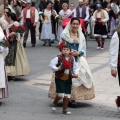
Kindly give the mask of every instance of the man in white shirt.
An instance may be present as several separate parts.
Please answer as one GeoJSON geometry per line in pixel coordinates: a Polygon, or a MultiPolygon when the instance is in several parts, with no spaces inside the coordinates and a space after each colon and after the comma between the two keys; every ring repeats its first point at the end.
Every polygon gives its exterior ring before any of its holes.
{"type": "MultiPolygon", "coordinates": [[[[85,23],[85,29],[87,29],[89,16],[89,11],[88,6],[87,8],[84,4],[84,1],[83,0],[79,0],[79,5],[74,11],[74,17],[75,17],[79,18],[84,19],[85,23]]],[[[84,29],[83,32],[84,34],[84,29]]]]}
{"type": "Polygon", "coordinates": [[[21,16],[22,20],[21,18],[21,24],[24,24],[26,28],[26,32],[25,33],[23,42],[23,46],[26,47],[26,43],[28,38],[29,31],[30,29],[31,37],[31,41],[32,47],[35,47],[36,41],[36,36],[35,31],[36,25],[39,19],[39,14],[36,8],[34,7],[32,7],[31,0],[27,0],[26,2],[26,6],[22,11],[21,16]]]}
{"type": "Polygon", "coordinates": [[[84,4],[83,0],[79,0],[79,5],[76,9],[74,13],[74,17],[81,18],[85,20],[86,21],[88,21],[89,17],[89,10],[88,9],[84,4]]]}

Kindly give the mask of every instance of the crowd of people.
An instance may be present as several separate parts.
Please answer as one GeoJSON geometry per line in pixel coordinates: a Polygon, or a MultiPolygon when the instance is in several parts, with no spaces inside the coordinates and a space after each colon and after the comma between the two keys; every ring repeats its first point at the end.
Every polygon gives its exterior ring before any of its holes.
{"type": "MultiPolygon", "coordinates": [[[[21,76],[29,74],[30,70],[29,65],[26,54],[24,48],[26,48],[29,31],[30,29],[31,37],[31,43],[34,48],[36,44],[36,29],[39,22],[39,39],[43,41],[43,46],[46,46],[47,42],[50,47],[53,40],[57,40],[59,42],[58,47],[61,53],[61,54],[52,60],[49,65],[53,72],[52,79],[48,95],[48,97],[54,99],[52,106],[52,110],[56,110],[56,107],[59,100],[63,98],[63,114],[71,114],[71,112],[67,110],[68,103],[72,106],[76,105],[76,100],[89,100],[95,97],[94,85],[92,75],[89,66],[85,57],[86,55],[86,35],[92,37],[96,40],[97,44],[97,49],[103,50],[106,37],[107,38],[112,38],[110,46],[110,62],[111,72],[112,76],[116,77],[118,68],[118,76],[120,76],[120,55],[119,57],[120,47],[119,43],[120,37],[120,6],[118,0],[88,0],[78,0],[78,6],[75,7],[75,3],[70,3],[70,7],[67,3],[63,3],[61,7],[59,0],[55,0],[54,3],[51,1],[40,0],[39,7],[36,7],[34,3],[30,0],[4,0],[4,3],[0,2],[0,66],[0,70],[3,72],[0,72],[1,79],[0,84],[0,99],[8,97],[8,85],[7,80],[14,80],[16,76],[21,76]]],[[[120,97],[118,96],[116,102],[119,112],[120,110],[120,97]]]]}
{"type": "MultiPolygon", "coordinates": [[[[31,35],[31,41],[32,47],[35,47],[36,43],[36,29],[37,29],[36,25],[40,22],[39,31],[39,37],[44,43],[43,42],[44,47],[48,42],[49,47],[54,40],[60,41],[60,35],[64,28],[63,25],[66,21],[66,24],[72,17],[76,17],[81,19],[81,21],[84,21],[81,25],[83,33],[87,36],[89,35],[91,37],[95,38],[98,44],[97,49],[102,49],[103,51],[104,47],[105,39],[111,37],[113,34],[117,25],[119,24],[119,13],[120,15],[119,1],[117,0],[103,0],[105,1],[99,0],[79,0],[78,2],[78,6],[74,6],[76,5],[74,3],[70,3],[70,7],[67,3],[63,3],[61,7],[61,5],[59,0],[55,0],[54,3],[49,0],[40,0],[40,3],[38,7],[30,0],[24,1],[26,0],[17,1],[19,0],[6,0],[5,2],[4,0],[4,5],[1,5],[0,10],[3,6],[3,8],[10,8],[9,12],[12,12],[16,14],[17,20],[21,24],[25,24],[26,28],[27,29],[25,33],[23,42],[23,46],[26,47],[27,40],[29,31],[29,29],[32,34],[31,35]],[[28,21],[31,19],[35,19],[31,21],[35,23],[33,25],[28,21]],[[27,9],[30,9],[31,15],[28,15],[29,11],[27,14],[27,9]],[[101,24],[105,24],[103,25],[101,27],[101,24]],[[100,14],[102,14],[101,18],[100,14]],[[31,2],[30,3],[30,4],[27,3],[31,2]]],[[[4,18],[4,11],[0,12],[2,18],[0,20],[2,24],[2,28],[5,29],[7,25],[7,23],[4,18]]]]}

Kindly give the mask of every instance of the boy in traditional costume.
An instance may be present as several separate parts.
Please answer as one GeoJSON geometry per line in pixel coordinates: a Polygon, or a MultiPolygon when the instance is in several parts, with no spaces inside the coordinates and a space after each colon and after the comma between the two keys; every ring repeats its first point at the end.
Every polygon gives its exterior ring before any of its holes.
{"type": "Polygon", "coordinates": [[[56,111],[56,106],[59,100],[63,98],[63,114],[71,114],[71,112],[67,111],[68,103],[71,96],[72,80],[73,77],[77,78],[78,76],[78,72],[79,70],[77,66],[73,56],[70,55],[71,51],[71,47],[70,46],[66,44],[67,45],[63,45],[62,50],[62,54],[57,56],[57,57],[52,60],[51,59],[50,65],[49,65],[53,72],[55,72],[55,78],[56,90],[57,94],[53,102],[52,106],[52,110],[56,111]]]}
{"type": "Polygon", "coordinates": [[[105,38],[107,38],[107,33],[108,35],[107,28],[107,22],[109,19],[109,17],[107,11],[103,10],[101,4],[98,4],[96,5],[97,9],[93,14],[93,22],[95,22],[94,31],[94,36],[98,44],[97,49],[102,49],[103,51],[104,47],[105,38]],[[101,37],[101,41],[100,43],[100,39],[101,37]]]}

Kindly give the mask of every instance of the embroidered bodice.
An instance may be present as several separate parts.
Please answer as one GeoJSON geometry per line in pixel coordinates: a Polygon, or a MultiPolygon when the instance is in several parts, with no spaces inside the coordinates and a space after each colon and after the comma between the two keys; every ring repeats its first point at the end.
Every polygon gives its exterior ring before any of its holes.
{"type": "Polygon", "coordinates": [[[51,10],[49,11],[48,12],[45,8],[44,15],[46,18],[47,16],[48,22],[51,22],[51,10]]]}
{"type": "Polygon", "coordinates": [[[59,12],[59,15],[61,15],[63,19],[66,18],[70,17],[72,13],[72,11],[68,9],[66,13],[62,10],[59,12]]]}

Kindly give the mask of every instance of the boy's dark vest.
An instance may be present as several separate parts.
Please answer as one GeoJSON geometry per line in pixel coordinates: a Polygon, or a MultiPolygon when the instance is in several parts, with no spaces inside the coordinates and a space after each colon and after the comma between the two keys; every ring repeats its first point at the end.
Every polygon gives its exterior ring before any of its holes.
{"type": "MultiPolygon", "coordinates": [[[[69,57],[70,67],[69,78],[73,77],[72,76],[72,72],[73,68],[74,57],[70,55],[69,57]]],[[[65,69],[64,68],[60,71],[55,72],[55,77],[57,78],[61,78],[64,74],[65,69]]],[[[58,62],[57,66],[61,66],[61,65],[65,59],[66,58],[62,55],[58,55],[58,62]]]]}

